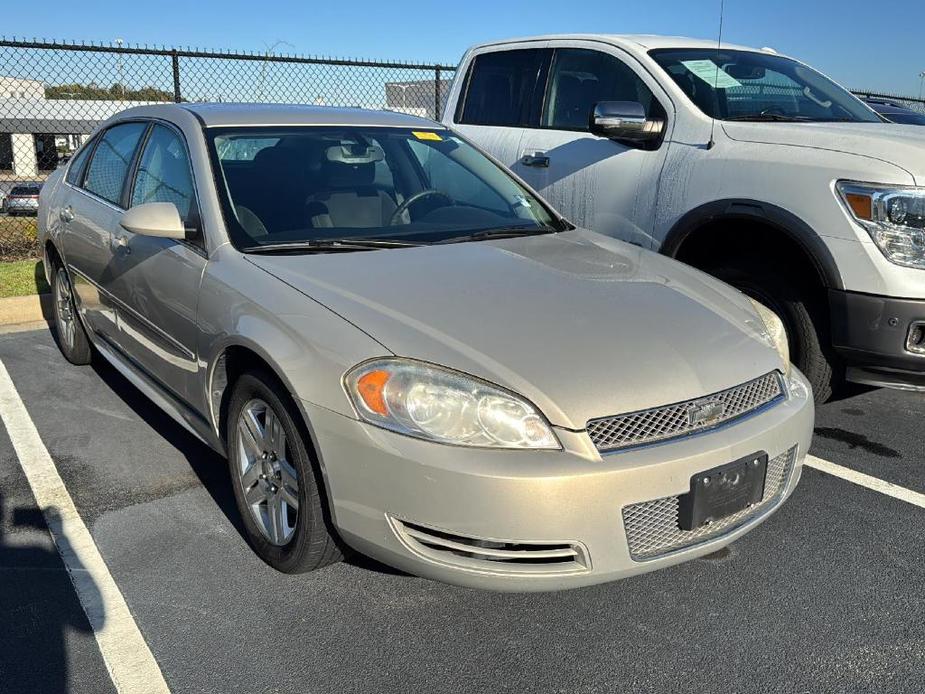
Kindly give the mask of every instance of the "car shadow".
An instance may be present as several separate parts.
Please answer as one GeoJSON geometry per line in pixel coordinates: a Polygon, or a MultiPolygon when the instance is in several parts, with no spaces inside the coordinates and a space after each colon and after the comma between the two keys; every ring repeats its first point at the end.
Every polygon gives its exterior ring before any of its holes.
{"type": "MultiPolygon", "coordinates": [[[[48,532],[45,517],[36,506],[14,508],[8,520],[4,512],[3,499],[0,495],[0,611],[3,627],[0,631],[0,691],[33,692],[69,692],[73,684],[70,664],[75,658],[67,653],[68,632],[91,633],[92,628],[79,602],[68,572],[50,540],[36,545],[22,539],[48,532]]],[[[92,603],[98,629],[102,627],[106,619],[97,587],[92,578],[77,562],[75,554],[71,559],[71,570],[80,572],[82,589],[86,591],[85,599],[92,603]]],[[[51,507],[45,510],[50,523],[59,525],[56,508],[51,507]]]]}
{"type": "MultiPolygon", "coordinates": [[[[95,353],[91,366],[98,377],[134,412],[183,456],[217,506],[246,543],[247,535],[237,507],[225,458],[204,443],[165,413],[102,357],[95,353]]],[[[344,561],[359,568],[390,575],[408,575],[401,571],[385,565],[350,548],[338,539],[338,543],[344,554],[344,561]]]]}

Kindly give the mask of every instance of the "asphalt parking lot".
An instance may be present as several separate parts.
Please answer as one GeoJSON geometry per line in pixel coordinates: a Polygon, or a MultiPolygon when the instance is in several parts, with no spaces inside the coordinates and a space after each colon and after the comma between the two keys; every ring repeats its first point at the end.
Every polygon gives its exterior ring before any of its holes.
{"type": "MultiPolygon", "coordinates": [[[[398,573],[359,557],[312,574],[292,577],[274,572],[255,557],[242,538],[223,461],[174,423],[107,365],[77,368],[64,362],[47,330],[0,334],[0,358],[172,692],[921,692],[925,660],[925,509],[812,469],[805,469],[800,488],[776,516],[720,554],[618,583],[554,594],[495,594],[457,588],[398,573]]],[[[116,690],[5,428],[0,429],[0,690],[12,692],[104,692],[116,690]]],[[[919,493],[925,493],[922,426],[925,395],[871,389],[819,408],[813,455],[919,493]]]]}

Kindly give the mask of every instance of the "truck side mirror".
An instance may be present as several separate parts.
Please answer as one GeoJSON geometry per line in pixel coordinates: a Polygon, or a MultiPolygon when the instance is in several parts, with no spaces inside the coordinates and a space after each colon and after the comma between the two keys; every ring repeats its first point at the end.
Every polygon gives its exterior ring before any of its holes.
{"type": "Polygon", "coordinates": [[[652,142],[660,137],[664,129],[665,123],[660,119],[647,119],[643,105],[637,102],[619,101],[606,101],[595,104],[591,115],[589,127],[591,132],[614,140],[620,140],[639,144],[652,142]]]}

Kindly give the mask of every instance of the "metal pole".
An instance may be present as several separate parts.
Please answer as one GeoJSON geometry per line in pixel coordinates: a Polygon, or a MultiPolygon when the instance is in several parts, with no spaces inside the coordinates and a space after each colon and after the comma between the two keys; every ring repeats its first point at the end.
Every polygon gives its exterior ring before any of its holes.
{"type": "Polygon", "coordinates": [[[441,116],[440,110],[441,106],[441,71],[440,67],[435,67],[435,100],[434,104],[435,108],[435,113],[434,120],[440,120],[441,116]]]}
{"type": "Polygon", "coordinates": [[[179,57],[177,51],[173,50],[171,57],[173,78],[174,100],[177,104],[182,101],[181,94],[179,64],[179,57]]]}

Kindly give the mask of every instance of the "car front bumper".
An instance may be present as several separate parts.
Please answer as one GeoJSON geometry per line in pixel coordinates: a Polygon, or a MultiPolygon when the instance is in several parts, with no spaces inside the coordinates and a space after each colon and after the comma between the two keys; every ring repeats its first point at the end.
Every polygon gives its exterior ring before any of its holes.
{"type": "Polygon", "coordinates": [[[829,290],[829,299],[833,345],[846,364],[848,380],[871,385],[925,391],[925,354],[912,353],[905,347],[911,324],[925,320],[925,299],[905,299],[836,290],[829,290]]]}
{"type": "Polygon", "coordinates": [[[334,523],[347,544],[381,562],[415,574],[454,584],[494,590],[517,591],[558,590],[605,582],[665,567],[718,550],[762,522],[785,501],[797,484],[812,434],[814,412],[809,385],[795,369],[785,399],[766,409],[704,433],[601,456],[586,433],[557,429],[563,451],[511,451],[445,446],[395,434],[303,402],[319,451],[334,523]],[[727,523],[717,522],[719,532],[691,536],[689,545],[642,558],[626,536],[633,512],[689,492],[691,476],[763,451],[776,460],[793,451],[778,493],[727,523]],[[487,560],[485,555],[526,556],[539,550],[538,561],[487,560]],[[571,558],[543,559],[548,554],[563,555],[573,551],[571,558]]]}

